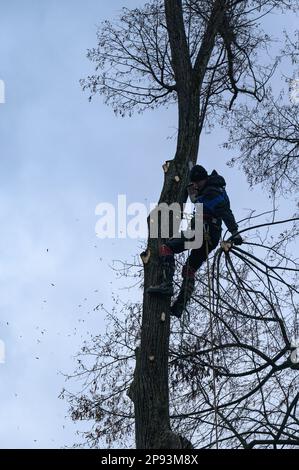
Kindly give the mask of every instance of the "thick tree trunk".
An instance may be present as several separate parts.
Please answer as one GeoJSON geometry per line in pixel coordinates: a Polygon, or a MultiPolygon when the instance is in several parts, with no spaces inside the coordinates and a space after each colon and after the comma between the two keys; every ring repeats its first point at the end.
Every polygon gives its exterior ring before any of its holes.
{"type": "MultiPolygon", "coordinates": [[[[144,265],[144,290],[142,326],[140,347],[136,352],[136,366],[134,378],[130,393],[135,405],[136,439],[136,448],[173,448],[192,448],[191,444],[185,439],[171,432],[169,412],[168,363],[170,320],[169,312],[170,304],[170,299],[156,296],[149,296],[145,290],[151,285],[155,285],[161,281],[158,252],[158,240],[149,238],[147,252],[149,259],[144,265]]],[[[190,158],[195,163],[197,154],[199,141],[199,92],[191,92],[188,100],[180,104],[178,145],[175,159],[170,162],[169,168],[165,175],[165,179],[160,201],[170,204],[177,201],[184,202],[185,184],[188,172],[188,162],[190,158]]]]}
{"type": "MultiPolygon", "coordinates": [[[[169,345],[170,321],[169,311],[171,299],[155,296],[150,296],[145,292],[149,286],[161,282],[161,271],[159,265],[158,246],[160,241],[149,238],[147,250],[143,257],[144,265],[144,289],[141,343],[136,352],[136,367],[133,381],[129,394],[134,403],[135,409],[136,443],[137,448],[149,449],[153,448],[160,449],[166,448],[170,449],[191,448],[191,443],[171,431],[169,409],[168,363],[169,345]]],[[[227,0],[215,0],[214,9],[206,29],[195,65],[192,68],[186,39],[182,11],[182,4],[180,0],[165,0],[165,9],[178,97],[178,115],[179,119],[177,147],[175,158],[171,161],[165,174],[165,179],[159,202],[170,204],[174,202],[184,203],[186,199],[186,185],[189,169],[189,162],[196,164],[201,126],[200,119],[200,94],[204,76],[214,45],[217,30],[223,14],[223,3],[227,0]]]]}

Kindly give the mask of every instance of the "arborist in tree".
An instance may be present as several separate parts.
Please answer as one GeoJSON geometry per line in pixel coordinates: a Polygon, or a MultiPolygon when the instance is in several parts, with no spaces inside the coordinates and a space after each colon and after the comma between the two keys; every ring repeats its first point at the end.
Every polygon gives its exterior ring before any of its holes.
{"type": "MultiPolygon", "coordinates": [[[[238,233],[238,226],[234,216],[230,208],[230,202],[225,189],[226,183],[223,177],[219,175],[215,170],[209,176],[205,168],[199,165],[195,165],[190,172],[190,182],[188,185],[188,191],[190,198],[193,203],[199,203],[203,204],[203,219],[204,231],[208,241],[208,247],[205,241],[200,248],[192,250],[182,271],[183,282],[178,296],[171,308],[171,315],[180,318],[185,308],[193,293],[195,282],[195,273],[207,258],[207,254],[214,250],[217,246],[221,237],[222,225],[223,220],[227,228],[232,235],[230,241],[237,246],[243,243],[242,237],[238,233]]],[[[172,238],[160,246],[159,253],[162,264],[163,282],[159,285],[149,287],[147,291],[150,294],[172,296],[174,292],[173,287],[173,278],[175,270],[175,262],[174,255],[182,252],[186,249],[185,246],[186,239],[182,233],[180,238],[172,238]]],[[[194,216],[191,222],[191,228],[194,228],[194,216]]]]}

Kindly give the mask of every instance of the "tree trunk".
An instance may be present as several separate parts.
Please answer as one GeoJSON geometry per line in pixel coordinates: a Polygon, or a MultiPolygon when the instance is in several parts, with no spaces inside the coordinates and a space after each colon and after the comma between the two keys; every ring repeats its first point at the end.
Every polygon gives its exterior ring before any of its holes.
{"type": "MultiPolygon", "coordinates": [[[[159,264],[158,248],[159,240],[149,238],[147,252],[149,259],[144,258],[144,290],[141,341],[140,347],[136,352],[136,366],[133,383],[129,394],[135,404],[136,447],[144,449],[157,448],[164,449],[192,448],[191,444],[185,439],[173,433],[170,427],[169,406],[168,365],[170,322],[169,310],[170,306],[170,299],[156,296],[151,296],[146,293],[147,288],[160,282],[161,278],[159,264]]],[[[188,162],[190,158],[193,164],[196,160],[199,142],[199,93],[191,91],[189,99],[180,103],[178,143],[175,159],[170,162],[169,168],[165,175],[164,184],[159,202],[165,202],[169,204],[179,201],[183,203],[185,195],[185,184],[188,173],[188,162]]]]}
{"type": "MultiPolygon", "coordinates": [[[[149,237],[147,250],[142,257],[144,264],[144,288],[142,325],[140,346],[136,351],[136,365],[133,382],[130,389],[129,396],[133,400],[135,409],[136,447],[143,449],[169,449],[192,448],[192,444],[186,439],[172,432],[170,426],[169,403],[168,364],[170,323],[170,299],[156,296],[150,296],[145,292],[149,286],[155,285],[161,281],[158,251],[160,241],[149,237]]],[[[183,204],[186,200],[186,186],[189,170],[189,162],[196,163],[198,151],[201,125],[200,120],[200,93],[206,69],[213,49],[218,28],[223,16],[223,0],[215,0],[212,11],[195,65],[192,67],[185,33],[181,0],[165,0],[165,11],[172,55],[172,59],[176,82],[176,87],[178,98],[178,137],[175,158],[170,162],[165,171],[165,179],[159,202],[170,204],[177,202],[183,204]]]]}

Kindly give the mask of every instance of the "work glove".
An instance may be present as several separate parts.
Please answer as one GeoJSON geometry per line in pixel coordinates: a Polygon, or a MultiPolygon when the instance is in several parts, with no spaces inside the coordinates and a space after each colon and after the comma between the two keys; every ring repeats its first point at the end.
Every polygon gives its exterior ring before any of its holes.
{"type": "Polygon", "coordinates": [[[243,241],[243,239],[239,233],[238,232],[234,232],[233,234],[232,232],[232,235],[229,240],[235,245],[238,246],[242,245],[243,241]]]}

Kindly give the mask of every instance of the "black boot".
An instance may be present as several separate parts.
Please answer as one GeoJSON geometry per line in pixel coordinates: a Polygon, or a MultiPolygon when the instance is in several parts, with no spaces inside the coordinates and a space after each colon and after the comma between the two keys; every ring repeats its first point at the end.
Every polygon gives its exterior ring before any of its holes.
{"type": "Polygon", "coordinates": [[[193,293],[195,284],[195,272],[192,268],[188,268],[184,266],[183,271],[183,280],[181,288],[179,294],[177,298],[171,307],[170,311],[170,315],[179,318],[181,317],[193,293]]]}
{"type": "Polygon", "coordinates": [[[172,296],[174,292],[173,287],[173,278],[175,270],[175,265],[174,256],[172,250],[165,245],[162,245],[159,252],[161,257],[162,271],[163,279],[160,285],[152,286],[147,289],[147,293],[151,295],[157,295],[172,296]]]}

